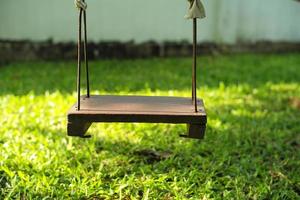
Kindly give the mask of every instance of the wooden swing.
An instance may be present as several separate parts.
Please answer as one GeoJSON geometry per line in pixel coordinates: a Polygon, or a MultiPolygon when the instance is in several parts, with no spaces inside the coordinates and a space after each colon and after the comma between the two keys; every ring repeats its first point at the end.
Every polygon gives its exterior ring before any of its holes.
{"type": "MultiPolygon", "coordinates": [[[[93,122],[102,122],[106,123],[117,122],[157,123],[187,124],[187,134],[180,136],[188,138],[202,139],[205,133],[207,118],[203,102],[201,99],[197,99],[196,80],[196,73],[197,37],[197,16],[187,16],[193,19],[193,55],[192,78],[192,98],[172,97],[146,96],[134,96],[90,95],[89,76],[89,69],[87,53],[87,34],[86,11],[86,5],[84,0],[76,0],[77,5],[79,8],[79,20],[78,43],[78,55],[77,78],[77,103],[72,106],[67,115],[68,122],[67,127],[67,132],[69,136],[74,136],[86,138],[86,132],[93,122]],[[81,76],[82,30],[82,19],[83,17],[84,33],[83,49],[86,72],[86,78],[87,94],[82,96],[80,95],[81,76]]],[[[190,11],[199,2],[199,0],[194,0],[191,4],[190,11]]]]}

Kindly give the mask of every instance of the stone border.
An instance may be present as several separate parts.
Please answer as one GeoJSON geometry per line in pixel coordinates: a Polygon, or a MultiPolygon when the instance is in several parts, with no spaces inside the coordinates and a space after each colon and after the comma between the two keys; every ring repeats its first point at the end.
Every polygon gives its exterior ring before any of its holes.
{"type": "MultiPolygon", "coordinates": [[[[107,59],[114,58],[129,59],[138,58],[161,57],[183,57],[192,55],[192,44],[186,41],[176,42],[167,42],[159,43],[152,41],[137,44],[132,41],[128,42],[105,41],[96,43],[91,41],[88,45],[88,55],[91,60],[98,59],[107,59]]],[[[40,42],[34,42],[25,40],[21,41],[5,40],[0,40],[0,62],[22,61],[43,60],[76,60],[77,48],[75,42],[56,43],[51,40],[40,42]]],[[[262,42],[250,43],[242,43],[234,45],[225,45],[206,42],[198,44],[198,54],[203,55],[211,54],[213,55],[235,53],[279,53],[300,52],[300,42],[296,43],[282,42],[276,42],[260,41],[262,42]]]]}

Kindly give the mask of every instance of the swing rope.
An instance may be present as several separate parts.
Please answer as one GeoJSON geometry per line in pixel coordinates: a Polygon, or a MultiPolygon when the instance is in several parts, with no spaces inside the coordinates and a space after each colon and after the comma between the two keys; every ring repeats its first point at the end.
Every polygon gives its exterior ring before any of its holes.
{"type": "Polygon", "coordinates": [[[206,17],[205,10],[203,5],[201,1],[202,0],[188,0],[189,4],[190,4],[189,7],[188,12],[185,16],[186,19],[192,19],[197,18],[201,19],[206,17]]]}
{"type": "MultiPolygon", "coordinates": [[[[87,98],[91,97],[90,96],[89,75],[88,59],[87,56],[87,28],[86,17],[87,3],[83,0],[74,0],[74,4],[79,11],[79,19],[78,42],[78,56],[77,79],[77,89],[78,97],[77,106],[77,110],[80,110],[80,101],[81,95],[80,97],[81,69],[81,54],[82,32],[82,16],[83,14],[84,34],[84,48],[83,46],[84,53],[84,57],[86,70],[87,92],[87,98]]],[[[193,20],[193,57],[192,80],[192,100],[195,107],[195,112],[198,112],[197,105],[197,94],[196,77],[197,71],[196,73],[197,57],[197,18],[205,18],[205,12],[204,7],[201,0],[187,0],[190,4],[187,15],[186,14],[185,18],[193,20]]]]}
{"type": "Polygon", "coordinates": [[[82,48],[81,46],[82,42],[82,15],[83,15],[84,35],[84,40],[83,47],[84,57],[86,72],[86,85],[87,93],[86,97],[89,98],[90,96],[89,74],[89,69],[87,53],[87,32],[86,13],[87,5],[85,1],[83,0],[75,0],[74,2],[79,11],[79,17],[78,36],[78,57],[77,76],[77,91],[78,97],[77,95],[78,100],[77,105],[77,110],[80,110],[80,102],[81,94],[80,96],[81,84],[81,60],[82,52],[81,54],[82,48]]]}
{"type": "Polygon", "coordinates": [[[83,1],[85,0],[75,0],[74,2],[76,7],[78,7],[76,8],[80,10],[81,9],[85,11],[86,11],[87,7],[87,3],[85,2],[83,1]]]}
{"type": "Polygon", "coordinates": [[[188,0],[189,4],[190,4],[189,7],[188,12],[185,16],[186,19],[192,19],[193,21],[193,57],[192,76],[192,101],[194,105],[195,112],[198,112],[197,91],[197,18],[201,19],[206,17],[205,10],[201,0],[188,0]]]}

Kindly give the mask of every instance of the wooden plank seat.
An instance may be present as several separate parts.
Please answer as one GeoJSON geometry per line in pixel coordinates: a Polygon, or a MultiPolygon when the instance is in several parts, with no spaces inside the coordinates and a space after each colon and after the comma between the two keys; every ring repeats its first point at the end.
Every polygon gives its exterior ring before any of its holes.
{"type": "Polygon", "coordinates": [[[77,75],[77,103],[68,111],[68,122],[67,131],[69,136],[87,137],[84,135],[92,123],[97,122],[121,122],[160,123],[187,124],[188,132],[184,137],[200,139],[204,137],[207,119],[203,103],[203,101],[197,98],[197,18],[202,18],[204,15],[192,17],[193,23],[193,48],[192,81],[192,93],[191,98],[169,97],[156,97],[134,96],[90,96],[89,71],[89,67],[87,45],[87,33],[86,6],[83,0],[77,6],[79,7],[78,24],[77,75]],[[81,96],[81,67],[83,57],[84,61],[86,76],[86,96],[81,96]],[[84,33],[82,43],[82,28],[84,33]]]}
{"type": "Polygon", "coordinates": [[[89,97],[81,96],[80,103],[80,110],[77,110],[77,103],[72,106],[68,113],[68,125],[67,130],[69,136],[85,137],[86,132],[93,122],[121,122],[152,123],[160,123],[183,124],[187,124],[188,132],[184,137],[202,139],[204,136],[207,118],[202,100],[198,99],[198,112],[195,112],[193,103],[191,98],[171,97],[136,96],[102,96],[98,95],[89,97]]]}

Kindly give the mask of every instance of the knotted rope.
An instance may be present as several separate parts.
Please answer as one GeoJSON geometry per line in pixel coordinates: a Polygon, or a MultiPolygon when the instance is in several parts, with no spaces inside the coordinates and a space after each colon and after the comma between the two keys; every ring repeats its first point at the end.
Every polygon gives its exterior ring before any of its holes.
{"type": "Polygon", "coordinates": [[[190,4],[188,12],[186,16],[185,17],[186,19],[190,19],[199,18],[201,19],[206,17],[205,10],[203,5],[201,1],[202,0],[188,0],[188,1],[190,4]]]}
{"type": "Polygon", "coordinates": [[[86,13],[87,5],[84,0],[74,0],[75,6],[79,9],[78,18],[79,23],[78,28],[78,45],[77,54],[78,58],[77,69],[77,110],[80,110],[81,92],[80,94],[81,86],[81,70],[82,52],[82,22],[83,20],[84,32],[84,36],[83,49],[85,64],[86,69],[87,93],[86,97],[90,97],[89,75],[88,59],[87,54],[87,32],[86,13]]]}
{"type": "Polygon", "coordinates": [[[85,11],[87,8],[87,3],[83,0],[75,0],[74,2],[76,7],[79,9],[81,9],[85,11]]]}

